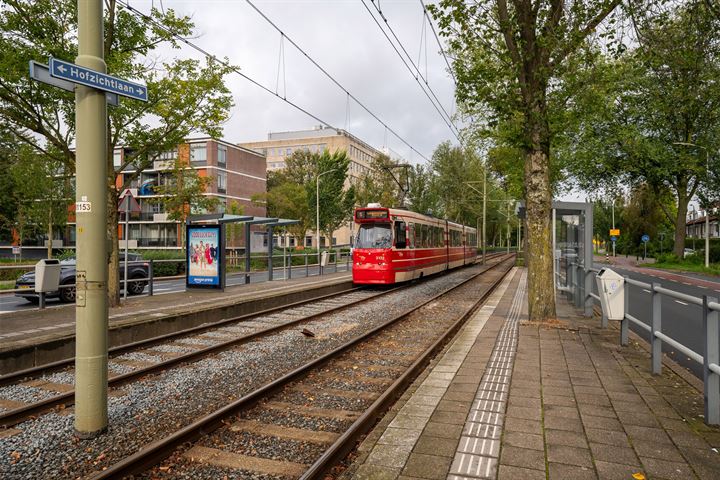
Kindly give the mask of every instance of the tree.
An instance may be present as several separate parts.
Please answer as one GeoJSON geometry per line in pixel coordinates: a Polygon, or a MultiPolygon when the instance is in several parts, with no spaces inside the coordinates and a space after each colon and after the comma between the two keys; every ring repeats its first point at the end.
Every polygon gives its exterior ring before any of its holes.
{"type": "MultiPolygon", "coordinates": [[[[243,227],[239,222],[233,222],[226,225],[226,244],[230,249],[235,247],[243,227]]],[[[235,200],[232,200],[227,206],[226,213],[230,215],[243,215],[244,211],[244,207],[235,200]]]]}
{"type": "Polygon", "coordinates": [[[314,205],[310,207],[306,185],[314,182],[315,174],[317,167],[317,154],[302,150],[295,150],[291,156],[285,158],[285,168],[281,170],[269,171],[267,181],[267,192],[253,196],[253,202],[258,203],[265,203],[267,207],[267,214],[271,217],[285,218],[299,220],[298,224],[286,227],[293,236],[302,240],[308,230],[312,229],[315,222],[314,217],[314,205]]]}
{"type": "Polygon", "coordinates": [[[653,190],[655,198],[660,199],[669,191],[675,197],[674,207],[664,202],[657,203],[675,230],[675,255],[683,257],[688,204],[696,194],[704,192],[712,184],[713,172],[720,170],[720,160],[715,153],[720,147],[720,87],[716,80],[720,75],[720,19],[707,14],[705,3],[690,2],[648,15],[639,10],[633,15],[640,45],[608,68],[614,81],[606,84],[613,87],[597,93],[600,101],[593,101],[593,115],[582,124],[572,150],[578,159],[576,175],[585,187],[609,180],[622,184],[647,185],[653,190]]]}
{"type": "Polygon", "coordinates": [[[423,165],[417,164],[409,173],[409,188],[408,197],[410,210],[420,213],[425,214],[429,213],[433,214],[438,211],[439,200],[434,185],[434,177],[431,169],[423,165]]]}
{"type": "Polygon", "coordinates": [[[73,203],[74,195],[69,176],[64,173],[62,165],[52,157],[39,154],[33,149],[26,145],[20,145],[17,150],[17,159],[9,172],[14,184],[14,195],[17,207],[18,228],[19,237],[21,244],[26,235],[30,234],[45,235],[47,239],[47,258],[52,258],[53,240],[55,227],[65,227],[68,217],[68,207],[73,203]]]}
{"type": "Polygon", "coordinates": [[[453,221],[468,224],[475,223],[476,219],[481,213],[482,200],[463,182],[476,182],[482,180],[482,165],[478,156],[471,151],[458,147],[453,147],[448,141],[439,145],[433,153],[430,165],[434,175],[433,187],[437,195],[438,201],[438,215],[453,221]]]}
{"type": "MultiPolygon", "coordinates": [[[[105,60],[109,74],[140,81],[147,84],[149,101],[145,103],[123,99],[119,106],[108,108],[107,197],[108,221],[107,228],[112,247],[109,262],[108,294],[110,306],[119,304],[119,287],[117,209],[119,196],[129,184],[163,152],[175,148],[192,132],[203,132],[216,138],[221,134],[221,125],[228,117],[232,98],[223,81],[230,68],[210,61],[203,65],[195,60],[176,59],[164,63],[156,59],[155,51],[161,44],[179,48],[179,44],[170,32],[183,36],[192,36],[193,24],[189,17],[178,17],[172,9],[165,10],[151,9],[150,18],[165,28],[154,28],[147,20],[119,7],[115,0],[107,0],[105,11],[105,60]],[[126,147],[123,164],[118,167],[113,163],[113,152],[120,146],[126,147]],[[123,185],[116,185],[116,171],[123,171],[129,165],[137,170],[123,175],[123,185]]],[[[6,0],[0,12],[0,85],[0,117],[2,124],[20,140],[38,151],[63,163],[66,172],[75,172],[75,155],[73,149],[75,123],[73,94],[29,80],[27,70],[28,60],[45,61],[49,55],[71,61],[77,54],[77,14],[75,0],[6,0]]]]}
{"type": "Polygon", "coordinates": [[[328,240],[328,245],[332,244],[332,235],[343,223],[348,221],[351,217],[355,203],[355,188],[351,186],[345,190],[348,169],[350,160],[345,151],[337,151],[331,154],[326,150],[321,154],[314,154],[317,167],[317,176],[322,175],[317,186],[316,182],[318,177],[316,176],[311,183],[306,183],[305,187],[309,204],[313,212],[316,212],[316,187],[319,187],[319,228],[328,240]]]}
{"type": "Polygon", "coordinates": [[[370,169],[363,173],[355,185],[356,189],[356,203],[362,207],[370,203],[377,203],[386,207],[398,207],[404,204],[408,181],[408,167],[398,165],[385,154],[381,154],[370,161],[370,169]]]}
{"type": "MultiPolygon", "coordinates": [[[[220,201],[217,197],[205,195],[207,188],[213,181],[214,177],[200,176],[197,171],[189,165],[189,151],[184,156],[182,152],[174,162],[168,181],[163,185],[153,187],[154,192],[160,196],[156,201],[163,205],[169,219],[181,222],[182,245],[185,249],[185,234],[187,219],[191,213],[200,213],[213,212],[217,207],[220,201]]],[[[189,150],[189,146],[186,144],[181,146],[181,150],[189,150]]]]}
{"type": "Polygon", "coordinates": [[[440,24],[442,34],[449,38],[450,48],[454,56],[453,69],[458,82],[457,97],[466,113],[489,114],[489,126],[496,126],[500,122],[513,127],[512,145],[522,151],[524,159],[523,172],[526,212],[529,318],[536,321],[555,317],[555,302],[553,290],[550,212],[552,195],[550,149],[553,138],[549,97],[553,90],[552,85],[559,83],[570,73],[566,68],[569,57],[579,51],[587,39],[619,4],[620,0],[569,1],[489,0],[467,3],[463,0],[443,0],[431,9],[440,24]]]}

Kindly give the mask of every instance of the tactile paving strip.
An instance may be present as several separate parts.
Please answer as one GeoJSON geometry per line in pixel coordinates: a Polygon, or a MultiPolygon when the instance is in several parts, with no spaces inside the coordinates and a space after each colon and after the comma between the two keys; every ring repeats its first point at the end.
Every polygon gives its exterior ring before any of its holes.
{"type": "Polygon", "coordinates": [[[495,479],[497,474],[502,428],[514,358],[517,350],[518,332],[518,323],[522,309],[526,286],[526,273],[524,270],[506,319],[497,338],[487,369],[484,374],[465,424],[460,441],[447,478],[448,480],[495,479]]]}

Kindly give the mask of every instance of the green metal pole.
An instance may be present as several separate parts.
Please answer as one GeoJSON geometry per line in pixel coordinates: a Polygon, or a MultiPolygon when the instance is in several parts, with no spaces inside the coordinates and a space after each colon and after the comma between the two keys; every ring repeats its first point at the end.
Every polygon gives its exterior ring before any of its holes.
{"type": "MultiPolygon", "coordinates": [[[[76,91],[76,202],[86,202],[85,211],[77,213],[76,320],[76,342],[75,429],[78,436],[85,438],[94,437],[107,429],[108,422],[107,405],[107,343],[108,315],[107,284],[108,272],[107,261],[107,204],[106,127],[107,119],[105,94],[101,91],[78,85],[76,91]]],[[[78,0],[78,55],[75,61],[78,65],[105,73],[107,68],[103,58],[103,0],[78,0]]]]}

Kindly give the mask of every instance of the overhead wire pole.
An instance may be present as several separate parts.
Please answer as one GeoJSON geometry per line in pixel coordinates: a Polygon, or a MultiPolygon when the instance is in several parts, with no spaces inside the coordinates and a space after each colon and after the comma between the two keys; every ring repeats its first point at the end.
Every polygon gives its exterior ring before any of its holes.
{"type": "MultiPolygon", "coordinates": [[[[105,93],[90,87],[76,85],[76,202],[81,203],[86,207],[76,213],[77,244],[76,289],[76,308],[75,412],[74,429],[80,438],[91,438],[105,431],[108,425],[107,394],[107,350],[108,310],[107,287],[108,272],[106,226],[107,215],[106,198],[106,132],[107,118],[105,93]]],[[[78,0],[78,54],[76,64],[102,73],[106,72],[103,43],[103,0],[78,0]]]]}

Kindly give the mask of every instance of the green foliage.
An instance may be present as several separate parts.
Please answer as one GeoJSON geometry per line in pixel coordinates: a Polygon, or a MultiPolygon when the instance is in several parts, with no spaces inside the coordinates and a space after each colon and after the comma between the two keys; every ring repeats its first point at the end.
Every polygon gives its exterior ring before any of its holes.
{"type": "Polygon", "coordinates": [[[326,239],[326,245],[330,246],[333,232],[351,219],[355,203],[355,187],[351,186],[346,189],[345,187],[350,159],[345,151],[337,151],[331,154],[326,150],[321,154],[316,154],[317,175],[316,179],[319,183],[314,182],[305,185],[308,200],[313,213],[316,209],[316,199],[319,199],[319,228],[324,234],[326,239]],[[319,198],[316,194],[317,189],[319,193],[319,198]]]}
{"type": "Polygon", "coordinates": [[[720,148],[720,86],[716,80],[720,75],[720,20],[707,14],[706,5],[698,1],[662,5],[664,10],[650,9],[647,2],[641,2],[634,18],[639,44],[637,48],[614,61],[600,62],[597,75],[605,79],[603,88],[593,90],[576,105],[585,120],[577,123],[577,134],[569,143],[567,154],[576,157],[574,174],[586,189],[616,184],[648,184],[661,199],[671,192],[674,197],[674,207],[659,201],[659,206],[676,231],[676,255],[681,253],[688,202],[698,193],[707,200],[717,199],[720,158],[715,154],[720,148]]]}
{"type": "Polygon", "coordinates": [[[153,191],[160,196],[153,201],[162,205],[168,214],[168,218],[172,220],[181,221],[183,232],[188,216],[192,213],[202,213],[213,212],[217,207],[219,203],[218,197],[204,195],[214,178],[199,176],[198,171],[188,166],[182,159],[178,158],[174,162],[173,167],[170,171],[170,180],[163,185],[153,186],[153,191]]]}
{"type": "Polygon", "coordinates": [[[409,180],[409,168],[400,167],[386,155],[382,154],[372,160],[369,171],[363,174],[356,184],[356,203],[362,207],[370,203],[377,203],[386,207],[398,207],[402,205],[409,180]]]}
{"type": "Polygon", "coordinates": [[[434,176],[431,169],[422,165],[418,164],[410,171],[408,199],[408,206],[410,210],[420,213],[430,213],[438,211],[438,204],[439,202],[434,184],[434,176]]]}
{"type": "MultiPolygon", "coordinates": [[[[223,80],[231,68],[209,61],[204,64],[196,60],[173,59],[166,62],[156,54],[160,47],[180,48],[179,42],[163,29],[150,27],[148,22],[119,7],[115,0],[107,0],[105,4],[105,59],[108,73],[147,84],[149,101],[143,102],[123,99],[118,107],[108,108],[108,155],[105,160],[108,168],[108,196],[117,198],[127,185],[115,188],[113,160],[113,149],[121,145],[126,147],[125,161],[121,168],[131,165],[139,170],[125,177],[125,181],[132,181],[163,152],[173,149],[194,131],[218,137],[232,105],[232,97],[223,80]]],[[[0,12],[0,76],[0,123],[22,141],[41,153],[62,163],[69,174],[75,170],[75,154],[73,150],[75,125],[75,98],[72,93],[32,81],[28,77],[28,61],[46,62],[48,55],[71,61],[77,56],[77,2],[73,0],[6,0],[0,12]]],[[[173,32],[186,37],[193,35],[194,26],[190,17],[176,15],[173,9],[160,10],[152,8],[149,16],[173,32]]],[[[118,277],[111,273],[117,270],[117,201],[108,201],[108,232],[113,240],[113,250],[110,279],[111,301],[117,301],[118,277]]]]}

